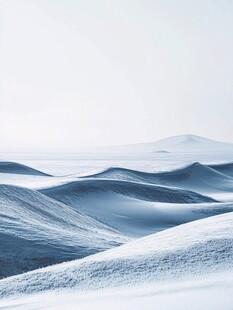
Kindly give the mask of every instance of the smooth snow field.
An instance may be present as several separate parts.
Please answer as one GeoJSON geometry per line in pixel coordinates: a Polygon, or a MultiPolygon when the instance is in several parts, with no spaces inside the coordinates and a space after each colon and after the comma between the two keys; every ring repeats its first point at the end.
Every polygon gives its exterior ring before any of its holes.
{"type": "Polygon", "coordinates": [[[185,135],[165,139],[157,142],[92,150],[76,154],[1,154],[0,159],[0,309],[108,309],[217,309],[233,309],[233,145],[191,135],[185,135]]]}

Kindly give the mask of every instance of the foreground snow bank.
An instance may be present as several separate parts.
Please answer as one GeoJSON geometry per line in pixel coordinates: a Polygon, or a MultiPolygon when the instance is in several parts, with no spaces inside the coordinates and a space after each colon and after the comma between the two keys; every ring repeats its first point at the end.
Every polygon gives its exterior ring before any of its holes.
{"type": "Polygon", "coordinates": [[[15,296],[33,294],[41,292],[50,292],[56,290],[60,292],[74,290],[81,292],[111,288],[122,288],[139,287],[143,285],[151,286],[165,283],[165,282],[194,280],[212,274],[216,274],[220,272],[226,272],[232,275],[233,267],[233,212],[227,214],[216,216],[186,224],[149,236],[135,240],[117,248],[113,249],[75,261],[61,264],[37,270],[17,276],[11,277],[0,281],[0,294],[1,298],[6,298],[11,296],[15,296]]]}
{"type": "Polygon", "coordinates": [[[201,310],[205,309],[216,310],[232,310],[233,272],[224,272],[211,275],[200,276],[198,279],[192,279],[185,281],[168,282],[161,284],[159,283],[151,285],[141,285],[140,287],[128,288],[121,288],[107,289],[99,291],[76,292],[75,290],[67,290],[56,292],[50,292],[11,299],[7,299],[0,301],[1,309],[35,310],[40,309],[55,309],[59,310],[68,309],[88,310],[117,309],[126,310],[130,309],[139,310],[143,309],[152,310],[156,309],[165,310],[175,310],[186,309],[201,310]]]}

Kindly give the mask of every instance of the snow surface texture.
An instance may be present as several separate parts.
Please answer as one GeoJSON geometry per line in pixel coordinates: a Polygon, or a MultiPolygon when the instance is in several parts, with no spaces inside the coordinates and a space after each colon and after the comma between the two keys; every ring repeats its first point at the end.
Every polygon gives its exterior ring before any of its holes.
{"type": "Polygon", "coordinates": [[[164,284],[143,285],[141,288],[130,288],[128,287],[105,290],[90,291],[83,293],[79,291],[78,293],[74,290],[64,290],[57,293],[51,292],[39,294],[13,299],[5,299],[1,301],[2,309],[38,310],[39,309],[54,309],[58,310],[71,309],[99,310],[106,309],[126,310],[130,309],[139,310],[143,309],[150,310],[158,309],[161,310],[166,310],[170,309],[175,310],[187,309],[198,310],[208,309],[215,310],[223,309],[228,310],[232,310],[232,291],[233,275],[226,272],[224,273],[218,273],[214,275],[206,275],[195,280],[168,282],[164,284]]]}
{"type": "Polygon", "coordinates": [[[120,155],[111,154],[106,157],[100,154],[69,156],[54,161],[50,159],[32,159],[32,168],[25,166],[31,159],[20,154],[19,161],[11,155],[0,164],[0,247],[0,297],[0,309],[102,309],[110,307],[114,309],[154,309],[156,304],[162,309],[232,309],[233,273],[233,166],[232,162],[233,150],[232,145],[190,135],[171,138],[149,144],[125,146],[119,148],[120,155]]]}

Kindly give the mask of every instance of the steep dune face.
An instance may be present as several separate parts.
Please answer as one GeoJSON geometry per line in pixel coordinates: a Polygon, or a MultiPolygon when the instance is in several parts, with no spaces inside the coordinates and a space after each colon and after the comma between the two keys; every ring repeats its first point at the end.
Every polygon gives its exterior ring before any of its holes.
{"type": "Polygon", "coordinates": [[[17,174],[27,175],[44,176],[52,176],[32,168],[19,163],[11,162],[0,162],[0,173],[17,174]]]}
{"type": "Polygon", "coordinates": [[[40,191],[48,196],[56,199],[60,201],[69,203],[73,204],[75,200],[77,200],[81,197],[90,193],[110,192],[129,197],[147,201],[153,201],[175,203],[191,203],[214,202],[215,200],[209,197],[207,197],[191,191],[160,186],[155,185],[124,181],[118,180],[104,179],[85,179],[87,180],[82,180],[65,184],[60,186],[48,188],[40,191]]]}
{"type": "Polygon", "coordinates": [[[8,278],[0,281],[0,295],[2,298],[22,294],[29,294],[54,290],[73,289],[77,291],[81,291],[121,287],[129,288],[135,286],[143,289],[143,285],[148,284],[158,285],[160,283],[178,280],[193,279],[211,274],[217,274],[221,272],[233,273],[232,259],[233,251],[233,212],[227,214],[213,217],[206,219],[182,225],[162,232],[138,239],[122,246],[79,260],[49,267],[31,272],[18,276],[8,278]]]}
{"type": "Polygon", "coordinates": [[[1,240],[0,265],[0,278],[60,262],[82,257],[117,246],[128,241],[129,239],[113,229],[79,212],[68,206],[58,202],[35,191],[14,186],[4,185],[0,185],[0,236],[1,240]]]}

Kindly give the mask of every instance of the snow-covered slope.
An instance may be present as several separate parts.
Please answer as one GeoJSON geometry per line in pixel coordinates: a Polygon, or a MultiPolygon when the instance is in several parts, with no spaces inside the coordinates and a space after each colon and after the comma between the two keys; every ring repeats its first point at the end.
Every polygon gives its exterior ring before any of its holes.
{"type": "Polygon", "coordinates": [[[37,270],[17,276],[7,278],[0,281],[0,294],[1,298],[6,298],[10,296],[18,296],[21,294],[30,294],[55,290],[59,290],[59,294],[65,294],[71,290],[86,292],[93,290],[121,287],[126,290],[132,287],[136,287],[140,290],[144,290],[145,285],[161,286],[172,281],[183,281],[199,279],[211,275],[217,275],[225,272],[232,275],[233,269],[232,259],[233,255],[233,212],[224,215],[220,215],[171,228],[159,233],[135,240],[119,247],[78,260],[53,266],[37,270]]]}
{"type": "Polygon", "coordinates": [[[231,169],[227,169],[230,165],[224,165],[212,166],[213,168],[207,165],[201,164],[197,162],[188,166],[174,170],[166,172],[158,173],[149,173],[127,169],[121,168],[110,168],[102,172],[89,176],[90,177],[98,178],[133,181],[136,182],[151,183],[160,185],[173,186],[186,189],[195,191],[204,194],[212,194],[220,192],[233,192],[233,178],[219,171],[221,170],[226,171],[231,169]]]}
{"type": "Polygon", "coordinates": [[[24,165],[22,164],[17,163],[13,162],[2,162],[1,160],[0,165],[0,173],[17,174],[29,175],[42,176],[51,176],[51,175],[44,173],[40,171],[24,165]]]}
{"type": "Polygon", "coordinates": [[[14,186],[4,185],[0,185],[0,278],[60,262],[82,257],[117,246],[128,241],[129,238],[109,227],[87,216],[68,206],[58,202],[38,192],[31,190],[14,186]]]}

